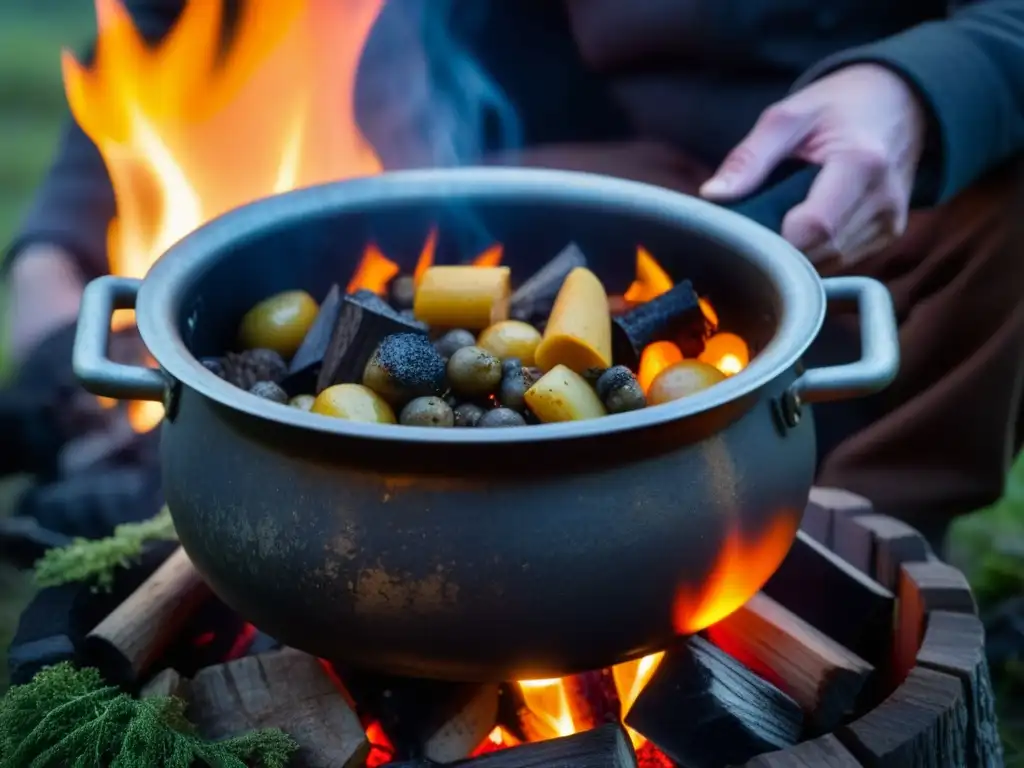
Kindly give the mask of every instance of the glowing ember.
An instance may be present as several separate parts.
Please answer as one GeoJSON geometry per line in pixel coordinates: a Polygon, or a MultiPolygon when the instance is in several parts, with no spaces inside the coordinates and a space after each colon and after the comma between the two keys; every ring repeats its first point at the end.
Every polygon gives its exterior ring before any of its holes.
{"type": "Polygon", "coordinates": [[[645,347],[642,353],[637,374],[638,381],[644,393],[648,393],[650,387],[656,377],[665,369],[683,360],[683,354],[677,345],[669,341],[662,341],[652,343],[645,347]]]}
{"type": "Polygon", "coordinates": [[[682,589],[677,596],[673,612],[675,630],[682,635],[693,634],[721,620],[739,608],[759,590],[778,567],[790,548],[800,517],[796,513],[778,516],[757,538],[749,541],[735,529],[728,534],[713,569],[706,582],[699,590],[682,589]]]}
{"type": "Polygon", "coordinates": [[[698,359],[714,366],[727,375],[733,375],[744,369],[749,362],[749,348],[743,339],[734,334],[721,332],[714,335],[706,342],[704,350],[698,359]]]}
{"type": "Polygon", "coordinates": [[[478,747],[471,753],[470,757],[476,757],[493,752],[519,745],[521,742],[504,728],[500,726],[496,726],[478,747]]]}

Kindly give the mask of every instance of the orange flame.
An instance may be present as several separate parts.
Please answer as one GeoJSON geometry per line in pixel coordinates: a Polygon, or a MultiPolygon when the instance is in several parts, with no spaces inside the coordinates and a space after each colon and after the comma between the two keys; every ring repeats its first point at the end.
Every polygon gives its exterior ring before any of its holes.
{"type": "Polygon", "coordinates": [[[415,286],[419,286],[423,276],[428,269],[433,265],[436,253],[436,249],[438,236],[438,231],[436,227],[431,230],[428,236],[415,267],[413,277],[415,286]]]}
{"type": "Polygon", "coordinates": [[[384,255],[376,245],[371,244],[366,247],[363,255],[352,276],[347,287],[347,292],[352,293],[359,290],[369,290],[382,297],[387,291],[388,284],[399,272],[399,266],[384,255]]]}
{"type": "Polygon", "coordinates": [[[663,370],[683,360],[683,354],[677,345],[669,341],[659,341],[647,345],[642,352],[637,374],[638,382],[646,395],[652,383],[663,370]]]}
{"type": "MultiPolygon", "coordinates": [[[[623,719],[627,716],[632,706],[659,666],[664,656],[664,652],[659,652],[644,657],[638,660],[617,665],[612,668],[612,672],[621,707],[621,715],[623,719]]],[[[644,737],[629,726],[624,726],[635,749],[639,749],[646,741],[644,737]]]]}
{"type": "MultiPolygon", "coordinates": [[[[534,725],[537,731],[536,738],[546,739],[571,735],[580,731],[582,726],[574,720],[573,707],[564,678],[520,681],[518,685],[526,707],[535,720],[534,725]]],[[[621,716],[624,718],[662,660],[664,653],[658,652],[634,661],[625,662],[611,668],[612,677],[621,708],[621,716]]],[[[631,728],[625,727],[635,748],[639,748],[646,742],[645,738],[631,728]]]]}
{"type": "Polygon", "coordinates": [[[496,267],[501,265],[503,257],[503,248],[501,244],[496,244],[489,247],[475,258],[472,262],[474,266],[483,267],[496,267]]]}
{"type": "Polygon", "coordinates": [[[358,61],[384,0],[254,2],[242,3],[229,48],[221,52],[223,0],[188,0],[174,28],[157,47],[146,44],[120,0],[96,0],[98,37],[94,62],[88,69],[67,51],[62,60],[65,89],[74,117],[102,153],[115,192],[118,215],[107,232],[111,273],[141,278],[169,246],[210,219],[230,209],[268,195],[322,182],[380,173],[381,162],[356,125],[353,98],[358,61]]]}
{"type": "Polygon", "coordinates": [[[648,251],[642,246],[638,246],[636,260],[636,278],[624,295],[625,299],[630,302],[639,303],[647,302],[668,291],[674,286],[673,280],[648,251]]]}
{"type": "Polygon", "coordinates": [[[713,569],[706,582],[699,590],[683,589],[677,595],[673,611],[674,627],[679,634],[693,634],[725,618],[739,608],[759,590],[779,566],[791,546],[799,521],[798,514],[780,514],[754,541],[747,541],[738,530],[731,531],[727,536],[713,569]]]}

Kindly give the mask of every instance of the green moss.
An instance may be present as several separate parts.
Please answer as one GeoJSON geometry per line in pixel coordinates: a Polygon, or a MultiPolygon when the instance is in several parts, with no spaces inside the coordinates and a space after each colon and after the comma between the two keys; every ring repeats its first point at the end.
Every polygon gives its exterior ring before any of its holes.
{"type": "Polygon", "coordinates": [[[35,576],[37,584],[42,587],[55,586],[72,582],[95,582],[98,589],[110,590],[117,569],[129,566],[138,561],[147,542],[165,540],[177,540],[169,510],[165,507],[157,516],[147,521],[119,525],[110,537],[94,540],[79,538],[66,547],[50,550],[36,563],[35,576]]]}
{"type": "Polygon", "coordinates": [[[116,687],[106,685],[95,669],[77,669],[66,662],[40,671],[30,683],[11,688],[0,702],[0,768],[101,768],[149,768],[156,766],[179,768],[202,765],[218,768],[244,768],[248,766],[284,768],[298,745],[279,729],[261,730],[214,743],[202,739],[184,716],[185,702],[173,697],[133,698],[116,687]]]}

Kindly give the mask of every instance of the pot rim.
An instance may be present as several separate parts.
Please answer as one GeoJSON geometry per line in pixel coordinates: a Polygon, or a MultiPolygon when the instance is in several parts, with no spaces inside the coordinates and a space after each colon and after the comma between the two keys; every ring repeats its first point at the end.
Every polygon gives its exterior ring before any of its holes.
{"type": "Polygon", "coordinates": [[[583,438],[660,425],[699,414],[751,394],[795,365],[819,332],[827,309],[823,284],[810,262],[782,237],[739,214],[700,199],[644,183],[581,172],[529,168],[467,167],[387,172],[374,176],[313,186],[265,198],[233,210],[200,227],[172,246],[147,274],[138,293],[136,321],[139,333],[155,360],[174,380],[235,411],[286,425],[341,436],[402,443],[465,444],[513,443],[583,438]],[[538,203],[563,204],[569,202],[613,214],[640,214],[672,226],[695,229],[754,263],[769,279],[781,298],[781,315],[775,336],[743,371],[702,392],[669,403],[591,420],[475,430],[383,425],[329,418],[248,395],[206,369],[188,350],[178,330],[180,308],[207,265],[237,245],[238,233],[265,234],[329,209],[337,211],[387,205],[436,204],[452,196],[498,201],[523,195],[538,203]]]}

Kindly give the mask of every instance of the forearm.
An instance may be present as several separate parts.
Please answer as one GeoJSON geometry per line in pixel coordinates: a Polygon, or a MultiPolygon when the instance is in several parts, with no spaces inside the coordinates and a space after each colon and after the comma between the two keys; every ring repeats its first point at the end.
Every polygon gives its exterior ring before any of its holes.
{"type": "Polygon", "coordinates": [[[930,111],[934,126],[935,168],[936,183],[928,202],[944,202],[958,193],[987,171],[1024,149],[1024,0],[980,0],[962,7],[947,19],[926,23],[890,38],[833,56],[814,67],[799,80],[799,86],[841,67],[860,62],[875,62],[894,69],[913,85],[930,111]]]}

